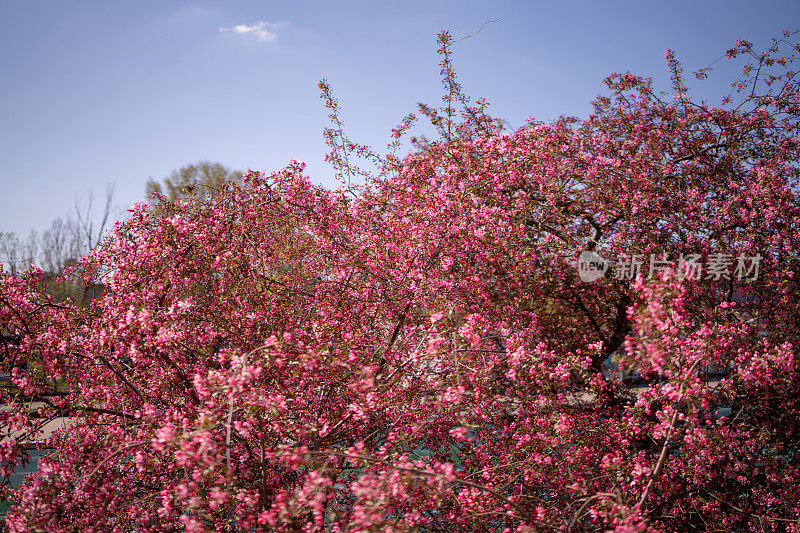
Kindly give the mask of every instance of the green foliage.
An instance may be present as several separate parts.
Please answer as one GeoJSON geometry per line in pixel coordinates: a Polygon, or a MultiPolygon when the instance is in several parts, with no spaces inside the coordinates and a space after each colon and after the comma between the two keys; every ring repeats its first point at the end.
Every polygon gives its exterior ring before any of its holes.
{"type": "Polygon", "coordinates": [[[198,162],[186,165],[174,171],[160,182],[149,177],[146,186],[146,194],[149,200],[155,196],[163,196],[172,201],[182,198],[195,197],[205,197],[213,194],[218,189],[230,181],[240,184],[244,173],[238,170],[232,170],[217,162],[199,161],[198,162]]]}

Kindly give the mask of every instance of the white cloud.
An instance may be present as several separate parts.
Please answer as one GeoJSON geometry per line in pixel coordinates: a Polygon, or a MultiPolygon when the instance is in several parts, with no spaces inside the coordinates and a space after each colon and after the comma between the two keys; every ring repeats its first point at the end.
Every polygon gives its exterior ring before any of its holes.
{"type": "Polygon", "coordinates": [[[276,40],[278,36],[276,30],[286,27],[289,23],[282,21],[273,23],[259,20],[255,24],[249,25],[241,24],[225,28],[219,28],[219,32],[231,32],[242,35],[252,34],[258,41],[269,42],[276,40]]]}

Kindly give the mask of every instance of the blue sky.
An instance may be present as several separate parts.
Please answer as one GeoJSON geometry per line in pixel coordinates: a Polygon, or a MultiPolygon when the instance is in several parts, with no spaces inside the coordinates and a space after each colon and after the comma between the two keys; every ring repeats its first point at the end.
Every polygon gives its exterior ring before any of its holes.
{"type": "MultiPolygon", "coordinates": [[[[665,85],[664,50],[673,48],[689,73],[716,60],[739,36],[764,47],[782,30],[800,26],[800,2],[793,1],[534,1],[280,2],[235,0],[200,2],[158,1],[0,0],[0,230],[26,234],[31,229],[44,230],[52,219],[67,212],[77,195],[115,183],[116,199],[122,209],[143,198],[146,178],[160,178],[186,163],[206,159],[239,169],[276,170],[293,158],[306,161],[313,181],[334,187],[333,173],[323,160],[326,149],[321,136],[328,118],[316,84],[322,77],[329,79],[340,102],[348,133],[354,140],[385,147],[390,129],[419,102],[440,104],[441,92],[435,35],[446,28],[457,38],[473,33],[486,21],[500,19],[455,46],[455,65],[467,94],[488,99],[494,114],[519,127],[529,116],[547,120],[562,114],[585,117],[607,74],[629,70],[665,85]]],[[[717,70],[718,77],[696,85],[697,93],[717,101],[725,94],[732,71],[717,70]]]]}

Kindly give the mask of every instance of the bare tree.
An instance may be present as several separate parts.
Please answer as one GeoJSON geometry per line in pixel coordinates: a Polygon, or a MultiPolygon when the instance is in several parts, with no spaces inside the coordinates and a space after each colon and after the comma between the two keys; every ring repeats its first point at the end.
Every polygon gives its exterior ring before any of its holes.
{"type": "Polygon", "coordinates": [[[98,212],[98,204],[95,200],[94,190],[90,190],[85,200],[76,197],[72,211],[67,216],[66,225],[75,244],[77,255],[83,256],[96,246],[106,235],[112,224],[114,189],[113,184],[107,184],[103,206],[98,212]]]}
{"type": "Polygon", "coordinates": [[[43,232],[40,239],[36,231],[32,230],[24,241],[15,232],[0,232],[0,261],[5,269],[13,274],[27,270],[35,263],[50,274],[60,274],[66,266],[84,256],[99,243],[107,235],[113,224],[115,213],[113,204],[114,194],[114,186],[109,184],[106,188],[105,197],[101,203],[96,200],[94,192],[90,190],[87,196],[82,198],[76,196],[73,208],[65,217],[58,217],[52,221],[49,228],[43,232]]]}
{"type": "Polygon", "coordinates": [[[26,270],[34,264],[38,264],[38,257],[39,245],[40,243],[38,234],[35,230],[31,230],[28,235],[27,239],[22,244],[22,260],[26,270]]]}
{"type": "Polygon", "coordinates": [[[44,231],[41,240],[41,253],[40,258],[43,269],[54,274],[60,274],[65,267],[67,260],[78,256],[78,245],[68,224],[61,216],[52,221],[50,228],[44,231]]]}
{"type": "Polygon", "coordinates": [[[21,243],[16,233],[10,232],[0,232],[0,262],[2,262],[4,268],[13,274],[17,274],[17,268],[22,254],[21,243]]]}
{"type": "Polygon", "coordinates": [[[0,232],[0,261],[5,269],[9,271],[13,274],[19,272],[28,270],[36,260],[38,248],[38,235],[33,229],[26,240],[22,240],[13,232],[0,232]]]}

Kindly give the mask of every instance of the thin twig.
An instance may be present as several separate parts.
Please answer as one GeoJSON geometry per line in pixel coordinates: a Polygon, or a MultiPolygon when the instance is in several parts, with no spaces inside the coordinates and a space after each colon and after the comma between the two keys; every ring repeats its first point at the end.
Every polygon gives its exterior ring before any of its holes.
{"type": "Polygon", "coordinates": [[[488,24],[490,23],[497,22],[502,19],[499,18],[497,19],[491,20],[484,22],[480,28],[475,32],[474,33],[453,41],[452,42],[451,44],[454,44],[476,35],[481,32],[484,27],[488,24]]]}

